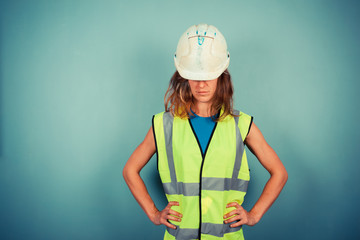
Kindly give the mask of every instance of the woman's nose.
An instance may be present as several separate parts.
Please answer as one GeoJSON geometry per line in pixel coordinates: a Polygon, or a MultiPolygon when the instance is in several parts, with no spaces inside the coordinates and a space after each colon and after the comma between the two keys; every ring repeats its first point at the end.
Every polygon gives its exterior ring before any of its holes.
{"type": "Polygon", "coordinates": [[[202,88],[203,87],[207,84],[206,83],[205,81],[199,81],[198,86],[202,88]]]}

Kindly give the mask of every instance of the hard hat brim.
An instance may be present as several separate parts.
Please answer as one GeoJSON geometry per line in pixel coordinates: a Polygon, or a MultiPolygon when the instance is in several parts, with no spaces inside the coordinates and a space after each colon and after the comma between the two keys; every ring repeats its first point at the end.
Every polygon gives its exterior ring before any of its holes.
{"type": "Polygon", "coordinates": [[[222,67],[218,69],[213,72],[208,71],[204,72],[191,72],[184,69],[178,64],[176,57],[174,57],[174,60],[175,66],[181,77],[182,77],[185,79],[198,81],[202,81],[213,80],[217,78],[228,68],[230,60],[230,57],[228,57],[225,63],[222,67]]]}

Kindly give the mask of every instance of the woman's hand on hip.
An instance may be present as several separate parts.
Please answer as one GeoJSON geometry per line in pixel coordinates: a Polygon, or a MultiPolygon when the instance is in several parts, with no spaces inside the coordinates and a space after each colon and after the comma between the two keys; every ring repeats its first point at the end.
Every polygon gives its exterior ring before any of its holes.
{"type": "Polygon", "coordinates": [[[178,212],[171,209],[172,206],[179,206],[179,202],[171,201],[170,201],[166,207],[161,211],[157,211],[154,215],[152,219],[152,221],[155,225],[159,225],[163,224],[168,227],[175,229],[176,229],[176,226],[170,223],[168,220],[173,220],[179,222],[181,221],[182,215],[182,214],[178,212]]]}
{"type": "Polygon", "coordinates": [[[223,222],[226,223],[230,223],[238,220],[238,222],[231,224],[230,227],[237,227],[241,225],[247,225],[252,226],[256,224],[258,222],[255,217],[251,213],[247,211],[240,205],[236,202],[230,202],[232,203],[228,203],[226,207],[228,208],[231,207],[235,207],[236,209],[224,215],[224,219],[228,219],[223,222]]]}

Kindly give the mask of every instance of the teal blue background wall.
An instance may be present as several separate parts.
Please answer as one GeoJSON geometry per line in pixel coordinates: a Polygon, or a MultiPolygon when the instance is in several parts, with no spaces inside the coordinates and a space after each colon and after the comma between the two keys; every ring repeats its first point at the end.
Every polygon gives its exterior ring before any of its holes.
{"type": "MultiPolygon", "coordinates": [[[[133,198],[122,177],[122,169],[132,152],[143,139],[151,124],[152,115],[163,110],[163,96],[174,71],[173,56],[179,36],[191,25],[204,22],[215,25],[226,37],[231,57],[229,70],[233,78],[236,108],[253,116],[255,122],[288,170],[289,180],[277,201],[255,227],[244,227],[246,239],[359,239],[360,207],[359,169],[360,137],[359,125],[360,14],[360,3],[356,1],[201,1],[39,1],[9,1],[0,2],[1,25],[0,43],[0,239],[57,239],[162,239],[164,227],[153,225],[133,198]]],[[[252,180],[244,207],[249,210],[258,198],[269,175],[248,150],[252,180]]],[[[155,155],[141,173],[151,195],[159,208],[165,207],[166,203],[156,170],[155,155]]]]}

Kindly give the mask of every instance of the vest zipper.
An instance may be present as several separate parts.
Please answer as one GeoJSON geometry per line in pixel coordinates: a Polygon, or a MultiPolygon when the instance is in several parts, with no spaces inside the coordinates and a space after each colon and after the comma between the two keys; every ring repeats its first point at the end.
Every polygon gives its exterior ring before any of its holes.
{"type": "Polygon", "coordinates": [[[202,174],[205,157],[209,146],[216,128],[218,122],[216,122],[209,139],[208,143],[204,152],[203,154],[203,152],[198,138],[191,123],[190,119],[188,119],[190,125],[193,133],[197,141],[200,150],[201,156],[202,154],[202,159],[200,171],[200,177],[199,188],[200,186],[199,193],[199,219],[200,217],[199,226],[199,240],[201,240],[201,233],[202,215],[201,202],[202,196],[201,198],[202,182],[202,174]]]}

